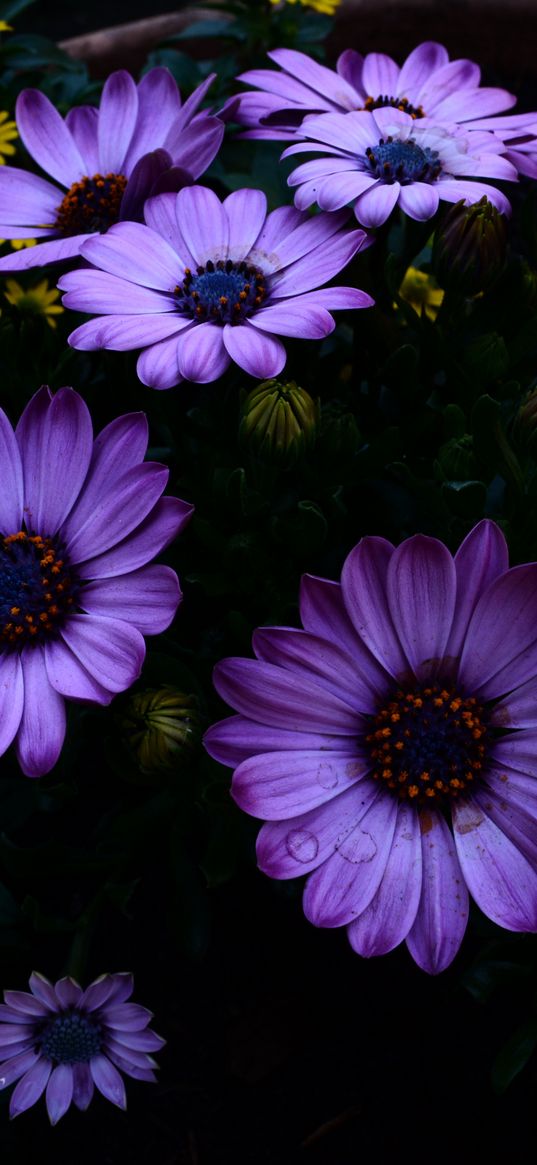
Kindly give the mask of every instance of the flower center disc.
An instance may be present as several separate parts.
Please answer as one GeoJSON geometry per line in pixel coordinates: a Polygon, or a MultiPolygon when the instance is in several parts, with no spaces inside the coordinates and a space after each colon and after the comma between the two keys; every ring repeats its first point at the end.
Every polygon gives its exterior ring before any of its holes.
{"type": "Polygon", "coordinates": [[[405,96],[402,98],[385,95],[380,95],[375,98],[371,96],[367,97],[363,107],[364,110],[371,111],[382,108],[389,107],[398,109],[403,112],[408,114],[413,119],[420,119],[426,116],[422,106],[414,107],[405,96]]]}
{"type": "Polygon", "coordinates": [[[102,1035],[100,1027],[78,1012],[72,1011],[54,1018],[45,1028],[41,1037],[41,1050],[43,1055],[60,1063],[71,1064],[89,1061],[92,1057],[98,1055],[101,1049],[102,1035]]]}
{"type": "Polygon", "coordinates": [[[0,642],[11,648],[23,647],[27,642],[40,643],[60,626],[72,607],[76,590],[76,583],[67,571],[61,552],[53,539],[20,531],[0,539],[0,642]]]}
{"type": "Polygon", "coordinates": [[[65,235],[94,232],[104,232],[119,219],[120,206],[127,183],[127,178],[121,174],[109,173],[105,175],[96,174],[92,177],[85,177],[71,186],[62,201],[57,213],[56,226],[65,235]]]}
{"type": "Polygon", "coordinates": [[[432,182],[441,174],[441,165],[437,152],[427,147],[421,148],[412,138],[404,142],[388,138],[373,149],[369,147],[366,151],[366,158],[374,175],[388,183],[398,181],[404,184],[417,181],[432,182]]]}
{"type": "Polygon", "coordinates": [[[210,260],[203,266],[199,266],[195,274],[186,267],[182,284],[178,285],[175,290],[180,310],[200,321],[213,321],[222,324],[239,324],[261,306],[266,295],[265,279],[262,272],[244,262],[235,265],[231,260],[214,262],[210,260]]]}
{"type": "Polygon", "coordinates": [[[437,685],[408,691],[398,689],[393,697],[373,719],[374,729],[366,738],[373,764],[373,778],[382,782],[401,799],[410,799],[419,804],[456,797],[482,773],[484,763],[487,729],[483,710],[474,697],[462,698],[454,689],[437,685]]]}

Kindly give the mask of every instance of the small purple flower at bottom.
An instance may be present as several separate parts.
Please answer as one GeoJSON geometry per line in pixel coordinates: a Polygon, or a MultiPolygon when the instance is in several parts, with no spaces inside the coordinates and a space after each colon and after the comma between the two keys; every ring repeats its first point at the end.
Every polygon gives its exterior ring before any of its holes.
{"type": "Polygon", "coordinates": [[[335,328],[332,310],[364,308],[373,304],[369,295],[353,287],[319,287],[337,275],[355,254],[372,242],[363,230],[344,231],[350,212],[311,217],[285,205],[268,214],[265,194],[255,189],[236,190],[222,202],[210,189],[193,185],[176,194],[163,194],[149,200],[144,208],[147,225],[120,222],[104,236],[90,240],[82,247],[82,257],[92,264],[60,278],[64,306],[87,313],[105,313],[77,328],[68,339],[73,347],[85,350],[105,348],[115,350],[143,349],[137,364],[138,377],[145,385],[166,390],[184,379],[204,384],[218,379],[233,362],[258,380],[277,376],[286,362],[286,350],[279,336],[321,340],[335,328]]]}
{"type": "Polygon", "coordinates": [[[204,739],[211,757],[235,769],[231,793],[243,810],[266,821],[257,840],[258,866],[279,880],[309,874],[302,903],[308,920],[320,927],[347,927],[351,945],[361,956],[383,955],[405,940],[413,959],[429,974],[444,970],[457,954],[466,929],[470,894],[484,913],[498,925],[514,932],[537,930],[537,563],[509,568],[506,542],[496,524],[484,520],[471,531],[453,558],[441,541],[418,534],[396,548],[382,538],[366,537],[348,554],[339,583],[305,575],[299,607],[304,628],[258,628],[252,642],[257,659],[228,659],[217,665],[214,682],[220,695],[240,714],[212,726],[204,739]]]}
{"type": "Polygon", "coordinates": [[[81,1110],[86,1110],[92,1099],[95,1087],[109,1100],[122,1109],[126,1108],[125,1086],[119,1070],[136,1079],[154,1083],[156,1062],[149,1053],[160,1049],[166,1042],[147,1026],[153,1014],[141,1005],[126,1002],[133,991],[133,979],[130,973],[105,974],[96,979],[85,991],[69,976],[52,985],[43,975],[33,972],[29,981],[31,993],[7,990],[0,1008],[0,1087],[5,1088],[17,1081],[10,1103],[10,1116],[15,1117],[35,1104],[46,1089],[46,1106],[51,1123],[55,1125],[73,1103],[81,1110]]]}
{"type": "Polygon", "coordinates": [[[126,414],[109,423],[94,440],[90,413],[82,398],[69,387],[52,394],[45,386],[28,402],[15,431],[0,409],[0,757],[13,741],[23,773],[34,778],[47,773],[57,761],[66,731],[65,699],[107,705],[138,678],[145,656],[144,635],[160,633],[171,624],[182,596],[177,576],[171,568],[151,561],[180,532],[194,508],[176,497],[162,497],[169,476],[167,466],[144,461],[149,430],[144,414],[126,414]]]}

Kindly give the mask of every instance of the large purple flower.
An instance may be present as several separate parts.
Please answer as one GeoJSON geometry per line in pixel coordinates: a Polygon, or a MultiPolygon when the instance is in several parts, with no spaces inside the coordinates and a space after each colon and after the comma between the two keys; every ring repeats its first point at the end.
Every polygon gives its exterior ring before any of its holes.
{"type": "Polygon", "coordinates": [[[40,245],[0,258],[0,271],[10,271],[77,257],[84,240],[96,232],[104,232],[119,219],[142,219],[145,198],[161,189],[176,189],[200,176],[216,155],[225,129],[220,119],[197,111],[213,78],[206,79],[183,104],[174,79],[166,68],[150,69],[137,86],[127,71],[115,71],[105,83],[99,107],[74,107],[64,120],[46,97],[38,90],[24,90],[16,104],[17,127],[27,150],[52,181],[15,167],[3,166],[0,175],[0,235],[4,238],[38,238],[40,245]]]}
{"type": "Polygon", "coordinates": [[[177,575],[167,566],[147,564],[177,535],[192,513],[192,507],[174,497],[161,497],[169,475],[166,466],[143,461],[149,435],[144,414],[127,414],[110,423],[94,441],[90,414],[80,395],[66,387],[54,394],[42,387],[26,407],[15,432],[0,409],[0,756],[13,741],[24,773],[35,778],[49,771],[57,761],[65,735],[65,698],[106,705],[138,677],[145,655],[144,634],[158,634],[170,625],[181,598],[177,575]]]}
{"type": "Polygon", "coordinates": [[[350,48],[339,57],[335,71],[320,64],[301,52],[289,49],[277,49],[267,54],[280,67],[280,71],[261,69],[249,70],[238,78],[256,87],[258,92],[244,93],[228,102],[229,114],[248,128],[247,136],[280,139],[293,136],[293,127],[300,125],[306,115],[325,112],[373,111],[385,107],[392,107],[408,113],[416,120],[427,118],[431,123],[493,129],[500,137],[509,136],[513,128],[533,125],[537,130],[537,112],[512,115],[508,118],[495,118],[492,124],[483,120],[513,107],[517,98],[503,89],[480,87],[480,68],[470,60],[450,60],[445,47],[435,42],[424,42],[411,52],[400,68],[387,54],[373,53],[362,56],[350,48]]]}
{"type": "Polygon", "coordinates": [[[386,221],[396,204],[412,219],[424,221],[435,215],[440,201],[474,203],[484,196],[503,213],[511,212],[506,196],[495,187],[477,180],[483,177],[517,181],[517,169],[501,153],[505,145],[490,132],[473,130],[470,134],[422,124],[398,109],[384,108],[373,112],[328,113],[308,118],[299,131],[306,140],[288,147],[282,156],[308,152],[322,153],[320,157],[300,165],[289,175],[288,184],[297,187],[294,204],[302,210],[317,202],[323,210],[334,211],[353,201],[356,218],[365,227],[377,227],[386,221]]]}
{"type": "Polygon", "coordinates": [[[310,217],[290,207],[280,207],[268,215],[265,195],[257,189],[241,189],[229,195],[222,203],[210,189],[194,185],[175,194],[163,194],[148,201],[145,211],[147,224],[119,223],[104,236],[83,244],[82,256],[100,270],[83,268],[61,277],[65,306],[81,311],[107,313],[77,328],[68,339],[76,349],[144,349],[136,367],[142,383],[165,390],[185,379],[199,383],[214,381],[224,373],[232,361],[258,379],[276,376],[286,363],[286,352],[279,335],[319,340],[335,328],[332,309],[369,307],[373,300],[361,290],[341,286],[312,291],[336,275],[355,254],[371,242],[362,230],[343,231],[349,213],[310,217]]]}
{"type": "Polygon", "coordinates": [[[468,890],[485,915],[511,931],[537,931],[537,563],[509,569],[506,544],[498,527],[486,520],[472,530],[453,558],[441,541],[420,535],[407,539],[396,549],[382,538],[367,537],[347,556],[340,584],[309,576],[303,578],[300,609],[304,629],[260,628],[253,637],[256,660],[228,659],[216,666],[215,683],[220,695],[240,713],[210,728],[205,743],[212,757],[235,768],[232,792],[240,807],[266,821],[257,841],[260,868],[277,879],[309,874],[304,896],[304,913],[316,926],[347,926],[351,946],[363,956],[382,955],[403,941],[420,967],[433,974],[445,968],[457,953],[467,925],[468,890]]]}
{"type": "Polygon", "coordinates": [[[31,992],[4,991],[4,1004],[0,1004],[0,1088],[5,1088],[18,1080],[10,1101],[10,1116],[15,1117],[35,1104],[46,1089],[46,1104],[51,1123],[55,1125],[73,1103],[81,1110],[86,1110],[92,1099],[95,1086],[109,1100],[121,1108],[126,1109],[125,1087],[119,1069],[138,1080],[154,1082],[156,1078],[153,1069],[158,1066],[149,1052],[160,1049],[166,1042],[147,1026],[153,1014],[144,1007],[127,1001],[134,990],[132,975],[127,973],[103,974],[84,991],[73,978],[65,977],[52,985],[43,975],[33,972],[29,981],[31,992]]]}

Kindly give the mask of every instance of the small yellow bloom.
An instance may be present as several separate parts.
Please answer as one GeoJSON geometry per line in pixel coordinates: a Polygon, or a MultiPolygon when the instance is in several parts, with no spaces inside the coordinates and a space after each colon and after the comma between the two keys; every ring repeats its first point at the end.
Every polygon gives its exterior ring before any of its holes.
{"type": "Polygon", "coordinates": [[[17,127],[15,121],[7,120],[9,116],[7,111],[0,111],[0,164],[5,164],[5,156],[10,156],[15,154],[15,147],[10,143],[18,137],[17,127]]]}
{"type": "Polygon", "coordinates": [[[57,326],[56,320],[51,317],[62,313],[65,309],[57,302],[61,294],[57,288],[50,288],[46,279],[28,289],[24,289],[15,279],[6,279],[6,285],[7,289],[4,294],[9,303],[16,307],[21,314],[34,317],[41,316],[45,318],[48,325],[54,330],[57,326]]]}
{"type": "MultiPolygon", "coordinates": [[[[286,3],[292,4],[299,3],[304,7],[308,7],[313,9],[320,13],[331,16],[335,15],[336,10],[341,2],[341,0],[285,0],[286,3]]],[[[280,4],[282,0],[269,0],[274,5],[280,4]]]]}
{"type": "Polygon", "coordinates": [[[0,20],[0,32],[9,31],[13,31],[12,26],[11,26],[6,22],[4,20],[0,20]]]}
{"type": "Polygon", "coordinates": [[[423,309],[430,320],[435,320],[444,297],[444,292],[436,283],[434,277],[413,267],[409,267],[407,270],[399,290],[399,294],[420,316],[423,309]]]}
{"type": "MultiPolygon", "coordinates": [[[[37,240],[33,238],[25,238],[23,239],[14,239],[10,240],[10,244],[13,249],[18,251],[22,249],[32,247],[36,245],[37,240]]],[[[0,242],[4,242],[6,240],[0,240],[0,242]]]]}

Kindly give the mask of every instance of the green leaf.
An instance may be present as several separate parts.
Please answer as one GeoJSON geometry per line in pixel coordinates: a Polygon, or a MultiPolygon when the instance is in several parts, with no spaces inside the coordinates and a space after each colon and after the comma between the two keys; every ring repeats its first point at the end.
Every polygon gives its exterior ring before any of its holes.
{"type": "Polygon", "coordinates": [[[230,38],[241,42],[246,39],[246,32],[235,22],[224,20],[207,20],[209,21],[198,22],[188,26],[182,31],[167,38],[167,43],[182,41],[194,38],[230,38]]]}
{"type": "Polygon", "coordinates": [[[520,1026],[513,1034],[498,1054],[492,1066],[491,1075],[492,1086],[497,1093],[503,1093],[509,1086],[513,1080],[526,1066],[537,1045],[537,1018],[532,1018],[520,1026]]]}

